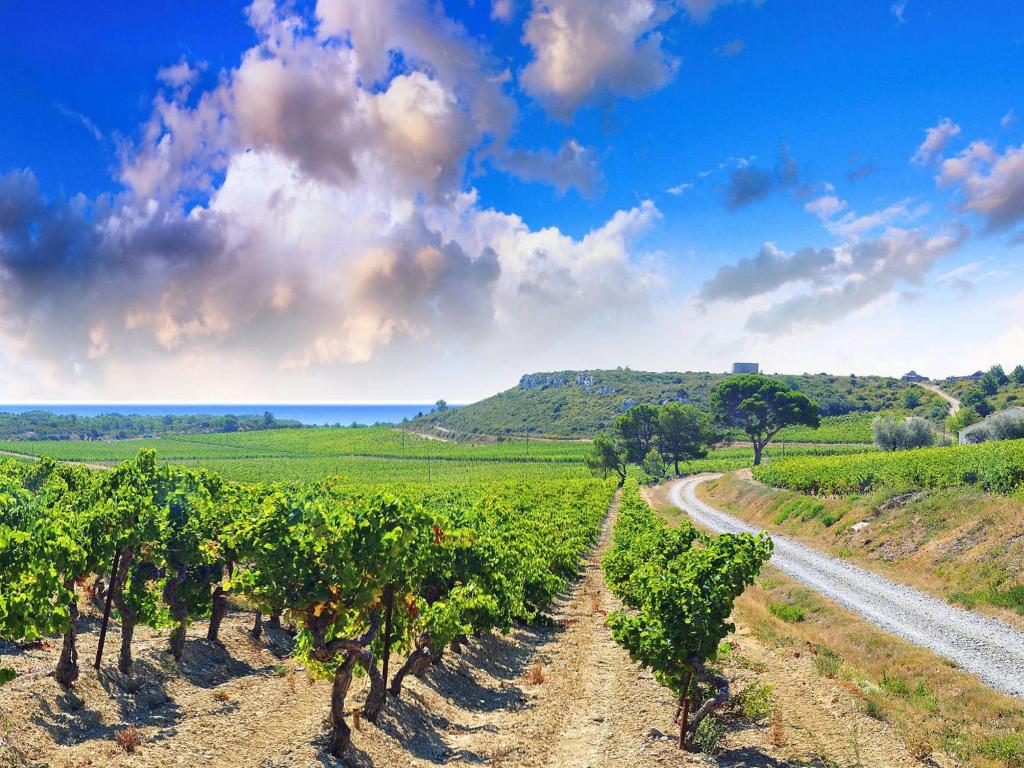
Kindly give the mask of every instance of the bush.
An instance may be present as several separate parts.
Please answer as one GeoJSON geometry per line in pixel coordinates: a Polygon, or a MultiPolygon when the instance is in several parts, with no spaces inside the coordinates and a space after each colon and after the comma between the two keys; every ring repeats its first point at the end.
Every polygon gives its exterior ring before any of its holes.
{"type": "Polygon", "coordinates": [[[933,446],[935,442],[935,433],[928,422],[923,419],[914,417],[903,420],[879,417],[873,423],[874,442],[884,451],[907,450],[933,446]]]}
{"type": "Polygon", "coordinates": [[[806,610],[800,606],[790,603],[773,603],[769,605],[770,613],[783,621],[790,623],[795,623],[803,621],[806,617],[806,610]]]}
{"type": "Polygon", "coordinates": [[[824,677],[833,679],[838,676],[843,664],[843,660],[841,656],[825,646],[817,646],[815,649],[816,653],[815,660],[815,667],[818,673],[824,677]]]}
{"type": "Polygon", "coordinates": [[[1007,440],[1024,439],[1024,412],[1018,411],[1012,411],[994,416],[989,420],[986,429],[991,435],[990,439],[1001,440],[1007,440]]]}

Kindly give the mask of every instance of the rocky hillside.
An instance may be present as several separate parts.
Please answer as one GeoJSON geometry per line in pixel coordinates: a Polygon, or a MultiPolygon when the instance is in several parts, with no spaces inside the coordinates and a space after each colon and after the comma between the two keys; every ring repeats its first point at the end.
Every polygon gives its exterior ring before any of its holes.
{"type": "MultiPolygon", "coordinates": [[[[705,405],[711,392],[728,375],[702,372],[648,372],[620,368],[612,370],[569,370],[523,375],[517,386],[474,404],[425,416],[419,420],[421,426],[431,425],[458,433],[500,435],[527,433],[540,436],[586,437],[610,429],[616,416],[637,403],[660,404],[672,401],[705,405]]],[[[943,409],[938,398],[928,392],[893,378],[872,376],[832,376],[825,373],[777,377],[816,400],[826,416],[907,408],[924,413],[934,406],[943,409]]]]}

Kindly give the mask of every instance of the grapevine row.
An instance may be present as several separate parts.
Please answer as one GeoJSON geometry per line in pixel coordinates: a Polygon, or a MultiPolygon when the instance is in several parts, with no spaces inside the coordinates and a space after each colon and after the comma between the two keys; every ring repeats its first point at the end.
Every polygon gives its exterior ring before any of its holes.
{"type": "Polygon", "coordinates": [[[714,537],[705,535],[686,522],[672,528],[654,512],[640,494],[638,484],[630,478],[623,487],[620,507],[613,533],[613,542],[602,563],[608,586],[626,608],[609,614],[607,621],[616,642],[678,697],[679,748],[689,745],[702,721],[728,699],[728,681],[710,670],[706,664],[715,658],[721,641],[735,628],[729,620],[735,599],[751,584],[772,552],[772,541],[767,535],[725,534],[714,537]],[[713,694],[698,702],[698,682],[704,683],[713,694]]]}
{"type": "Polygon", "coordinates": [[[408,674],[418,675],[475,634],[508,630],[514,622],[531,620],[548,606],[577,569],[581,553],[594,543],[614,487],[601,480],[572,480],[541,483],[497,482],[472,486],[359,487],[337,479],[305,484],[245,484],[228,482],[208,470],[159,465],[149,450],[105,473],[46,460],[34,464],[0,463],[0,636],[16,641],[63,634],[62,654],[54,676],[69,687],[80,674],[75,632],[77,585],[99,577],[111,620],[121,622],[118,668],[125,676],[132,672],[132,634],[138,625],[170,628],[169,652],[180,661],[190,621],[209,616],[208,640],[215,641],[231,600],[257,609],[256,632],[262,615],[285,616],[296,626],[295,653],[313,673],[333,677],[330,752],[340,758],[349,746],[350,731],[344,717],[345,699],[354,674],[368,674],[371,686],[363,714],[373,721],[391,696],[399,697],[408,674]],[[388,665],[396,652],[405,659],[392,676],[388,665]]]}

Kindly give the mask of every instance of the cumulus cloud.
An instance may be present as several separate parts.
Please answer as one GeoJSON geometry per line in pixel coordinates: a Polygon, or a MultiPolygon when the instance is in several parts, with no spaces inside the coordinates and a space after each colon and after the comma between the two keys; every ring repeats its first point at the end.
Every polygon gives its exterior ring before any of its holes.
{"type": "Polygon", "coordinates": [[[674,14],[674,6],[662,0],[609,0],[600,4],[588,0],[535,0],[524,28],[523,42],[531,48],[533,57],[520,74],[520,81],[525,91],[534,98],[556,119],[567,122],[583,106],[606,103],[616,97],[638,97],[663,87],[674,75],[678,62],[663,48],[664,38],[658,28],[674,14]]]}
{"type": "Polygon", "coordinates": [[[940,186],[956,188],[962,194],[964,208],[977,214],[985,220],[986,229],[991,232],[1013,229],[1024,219],[1024,145],[1007,147],[1002,153],[986,141],[974,141],[958,155],[943,161],[938,179],[940,186]]]}
{"type": "Polygon", "coordinates": [[[778,162],[773,168],[762,167],[744,161],[734,168],[724,189],[725,203],[730,210],[736,210],[766,198],[774,192],[794,188],[799,184],[799,167],[791,157],[788,148],[784,146],[781,150],[778,162]]]}
{"type": "Polygon", "coordinates": [[[555,228],[532,230],[516,215],[483,208],[465,179],[475,153],[502,159],[524,176],[591,191],[601,180],[591,151],[570,140],[557,151],[505,150],[514,112],[501,68],[432,2],[360,3],[320,0],[316,17],[295,16],[261,0],[248,11],[259,41],[207,91],[187,94],[183,86],[197,81],[182,70],[161,75],[166,84],[135,141],[121,144],[123,192],[95,199],[47,200],[27,171],[0,177],[0,331],[19,364],[39,361],[52,369],[52,379],[120,381],[133,365],[169,373],[230,359],[237,372],[302,383],[326,369],[340,376],[346,365],[375,364],[400,350],[405,359],[429,348],[431,360],[457,347],[483,347],[498,334],[509,345],[534,340],[539,328],[595,331],[644,317],[661,280],[635,247],[661,215],[650,201],[611,215],[605,224],[576,239],[555,228]],[[400,71],[381,65],[379,45],[404,61],[400,71]]]}
{"type": "Polygon", "coordinates": [[[570,139],[564,142],[557,152],[546,149],[537,150],[509,149],[494,158],[493,165],[525,181],[540,181],[553,185],[561,195],[573,187],[584,197],[591,197],[601,184],[603,177],[594,149],[587,148],[570,139]]]}
{"type": "Polygon", "coordinates": [[[804,249],[787,254],[771,244],[764,246],[757,256],[724,267],[701,287],[700,296],[707,301],[735,301],[763,297],[768,305],[751,312],[746,323],[747,330],[763,334],[785,333],[807,327],[835,322],[863,308],[900,295],[905,288],[923,285],[934,265],[958,247],[967,235],[962,231],[929,236],[919,230],[889,228],[877,239],[848,243],[833,249],[804,249]]]}
{"type": "Polygon", "coordinates": [[[959,125],[953,122],[949,117],[941,119],[936,126],[926,129],[925,138],[911,159],[913,163],[921,165],[928,165],[941,158],[942,154],[952,140],[962,132],[959,125]]]}

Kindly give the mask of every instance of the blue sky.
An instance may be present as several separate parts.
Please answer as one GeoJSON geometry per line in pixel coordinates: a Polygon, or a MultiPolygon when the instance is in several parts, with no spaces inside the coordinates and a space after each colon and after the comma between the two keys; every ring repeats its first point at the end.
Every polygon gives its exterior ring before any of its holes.
{"type": "Polygon", "coordinates": [[[769,370],[900,373],[911,366],[939,376],[1024,360],[1024,102],[1024,10],[1014,3],[897,2],[724,2],[720,0],[553,0],[244,2],[70,3],[56,9],[0,1],[0,215],[2,398],[19,399],[469,400],[512,384],[525,371],[622,365],[655,369],[724,369],[733,358],[759,359],[769,370]]]}

